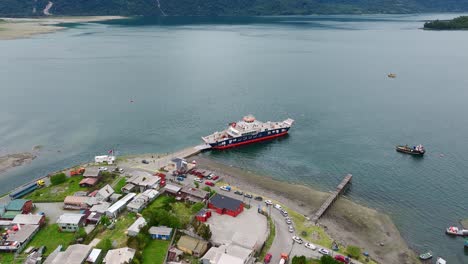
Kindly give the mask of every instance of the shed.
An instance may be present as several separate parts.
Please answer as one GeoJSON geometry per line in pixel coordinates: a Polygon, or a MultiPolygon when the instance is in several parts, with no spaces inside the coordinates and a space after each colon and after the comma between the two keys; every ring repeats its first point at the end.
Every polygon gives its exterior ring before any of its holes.
{"type": "Polygon", "coordinates": [[[79,182],[79,185],[82,187],[91,187],[95,185],[98,181],[98,178],[85,178],[79,182]]]}
{"type": "Polygon", "coordinates": [[[243,211],[243,202],[239,200],[226,196],[219,194],[215,194],[210,200],[208,206],[210,209],[214,209],[217,213],[222,214],[226,214],[235,217],[243,211]]]}
{"type": "Polygon", "coordinates": [[[203,209],[200,210],[196,215],[196,219],[201,222],[206,222],[211,216],[211,211],[203,208],[203,209]]]}
{"type": "Polygon", "coordinates": [[[140,232],[141,228],[145,226],[147,224],[145,219],[142,217],[138,217],[135,222],[127,229],[127,235],[130,236],[136,236],[140,232]]]}
{"type": "Polygon", "coordinates": [[[154,226],[150,228],[148,232],[153,239],[166,240],[170,240],[170,238],[172,234],[173,229],[165,226],[161,226],[157,227],[154,226]]]}
{"type": "Polygon", "coordinates": [[[185,235],[181,237],[177,243],[177,247],[181,250],[187,254],[192,255],[196,257],[199,257],[203,255],[207,250],[208,246],[208,242],[185,235]]]}

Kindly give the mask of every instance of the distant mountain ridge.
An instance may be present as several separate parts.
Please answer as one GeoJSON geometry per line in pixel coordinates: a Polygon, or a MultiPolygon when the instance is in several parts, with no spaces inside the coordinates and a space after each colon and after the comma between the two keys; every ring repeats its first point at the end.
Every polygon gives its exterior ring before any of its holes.
{"type": "Polygon", "coordinates": [[[126,16],[133,15],[162,16],[235,16],[270,15],[291,15],[324,14],[399,13],[446,12],[463,12],[468,11],[468,0],[51,0],[0,0],[0,16],[43,16],[49,13],[53,15],[122,15],[126,16]]]}

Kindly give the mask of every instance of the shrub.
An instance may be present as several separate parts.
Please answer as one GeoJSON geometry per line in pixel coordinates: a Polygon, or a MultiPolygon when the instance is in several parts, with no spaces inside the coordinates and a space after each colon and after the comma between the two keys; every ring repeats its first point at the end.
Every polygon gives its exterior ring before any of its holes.
{"type": "Polygon", "coordinates": [[[346,254],[351,257],[357,259],[360,257],[361,253],[361,249],[359,247],[350,245],[351,246],[348,246],[346,250],[346,254]]]}
{"type": "Polygon", "coordinates": [[[54,175],[50,177],[51,184],[53,185],[57,185],[65,182],[67,179],[66,175],[64,173],[61,173],[54,175]]]}
{"type": "Polygon", "coordinates": [[[292,260],[291,264],[306,264],[307,262],[306,257],[304,256],[294,256],[292,260]]]}
{"type": "Polygon", "coordinates": [[[194,204],[191,208],[192,213],[196,213],[200,211],[201,209],[205,207],[205,204],[201,202],[194,204]]]}
{"type": "Polygon", "coordinates": [[[199,183],[198,182],[194,182],[195,187],[198,189],[199,187],[199,183]]]}
{"type": "Polygon", "coordinates": [[[102,249],[103,251],[107,251],[113,248],[112,243],[110,239],[108,237],[107,239],[101,240],[96,246],[96,248],[102,249]]]}
{"type": "Polygon", "coordinates": [[[320,263],[323,264],[341,264],[341,262],[339,262],[331,257],[332,256],[327,255],[323,255],[320,260],[320,263]]]}

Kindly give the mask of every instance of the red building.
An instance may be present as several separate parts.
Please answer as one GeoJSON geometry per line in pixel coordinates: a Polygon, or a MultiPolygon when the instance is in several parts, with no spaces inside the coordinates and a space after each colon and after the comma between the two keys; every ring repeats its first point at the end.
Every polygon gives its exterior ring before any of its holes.
{"type": "Polygon", "coordinates": [[[210,211],[206,209],[202,209],[197,213],[196,218],[197,220],[201,222],[206,222],[211,216],[211,211],[210,211]]]}
{"type": "Polygon", "coordinates": [[[216,210],[217,213],[222,214],[226,214],[235,217],[243,211],[243,202],[239,200],[222,195],[218,194],[215,194],[209,201],[208,208],[216,210]]]}

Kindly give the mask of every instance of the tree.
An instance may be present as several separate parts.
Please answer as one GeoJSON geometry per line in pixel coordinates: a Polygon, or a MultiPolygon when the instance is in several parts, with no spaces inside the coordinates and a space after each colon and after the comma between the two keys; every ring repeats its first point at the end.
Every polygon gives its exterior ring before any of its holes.
{"type": "Polygon", "coordinates": [[[305,256],[294,256],[292,260],[291,264],[306,264],[307,261],[305,256]]]}
{"type": "Polygon", "coordinates": [[[67,179],[66,175],[64,173],[61,173],[54,175],[50,177],[51,184],[53,185],[57,185],[65,182],[67,179]]]}
{"type": "Polygon", "coordinates": [[[199,187],[199,183],[198,182],[194,182],[195,187],[198,189],[199,187]]]}
{"type": "Polygon", "coordinates": [[[203,238],[203,239],[208,240],[211,238],[212,234],[211,230],[210,229],[209,225],[205,224],[200,224],[197,229],[197,234],[203,238]]]}
{"type": "Polygon", "coordinates": [[[358,259],[360,257],[361,253],[361,249],[359,247],[355,246],[349,245],[346,250],[347,255],[348,255],[353,258],[358,259]]]}
{"type": "Polygon", "coordinates": [[[332,256],[327,255],[323,255],[320,260],[320,263],[323,264],[342,264],[331,257],[332,256]]]}

